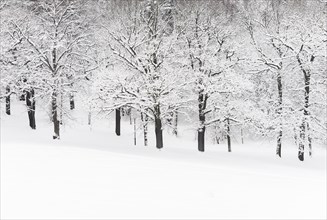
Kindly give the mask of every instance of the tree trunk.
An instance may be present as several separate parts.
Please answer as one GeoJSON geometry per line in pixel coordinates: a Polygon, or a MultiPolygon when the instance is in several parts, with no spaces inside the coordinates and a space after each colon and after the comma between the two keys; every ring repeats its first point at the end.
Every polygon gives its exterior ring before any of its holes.
{"type": "Polygon", "coordinates": [[[300,127],[300,136],[299,145],[298,158],[300,161],[304,161],[304,151],[305,135],[305,122],[303,119],[302,125],[300,127]]]}
{"type": "Polygon", "coordinates": [[[147,138],[148,134],[147,136],[148,130],[148,116],[145,114],[141,113],[141,118],[143,125],[144,142],[144,146],[147,146],[148,144],[148,136],[147,138]]]}
{"type": "Polygon", "coordinates": [[[310,117],[309,108],[309,104],[310,86],[310,72],[306,71],[302,71],[304,72],[305,85],[304,108],[304,122],[307,129],[306,129],[305,133],[307,136],[308,137],[309,153],[310,157],[312,154],[312,148],[311,137],[309,133],[309,128],[310,130],[309,123],[309,115],[310,117]]]}
{"type": "Polygon", "coordinates": [[[282,133],[283,135],[282,126],[283,126],[282,119],[282,101],[283,96],[282,87],[282,79],[281,74],[279,71],[277,76],[278,94],[278,106],[277,113],[279,121],[278,132],[277,141],[277,145],[276,154],[280,157],[281,157],[282,139],[282,133]]]}
{"type": "MultiPolygon", "coordinates": [[[[311,157],[312,153],[312,146],[311,137],[309,133],[310,126],[309,125],[309,114],[310,116],[309,107],[310,86],[310,81],[311,73],[302,67],[302,62],[299,56],[297,56],[297,60],[304,75],[305,88],[304,91],[304,103],[303,120],[302,124],[300,128],[301,132],[300,136],[299,147],[298,157],[300,161],[304,161],[304,148],[306,132],[307,132],[309,148],[309,154],[311,157]]],[[[313,62],[315,58],[314,56],[311,56],[310,62],[313,62]]]]}
{"type": "Polygon", "coordinates": [[[294,138],[295,144],[297,147],[298,143],[298,136],[296,128],[292,129],[294,130],[294,138]]]}
{"type": "Polygon", "coordinates": [[[34,97],[35,97],[34,89],[31,89],[26,91],[26,103],[28,110],[29,125],[32,129],[36,129],[35,112],[35,101],[34,97]]]}
{"type": "Polygon", "coordinates": [[[206,130],[205,123],[205,115],[204,111],[206,107],[207,95],[204,95],[203,92],[201,92],[199,93],[198,102],[199,120],[200,126],[198,129],[198,149],[200,152],[204,152],[205,148],[205,128],[206,130]]]}
{"type": "Polygon", "coordinates": [[[137,143],[136,136],[136,118],[134,118],[134,145],[138,144],[137,143]]]}
{"type": "Polygon", "coordinates": [[[54,126],[54,132],[53,139],[60,139],[60,123],[58,119],[58,113],[57,98],[57,94],[58,93],[54,92],[52,94],[52,119],[54,126]]]}
{"type": "Polygon", "coordinates": [[[117,136],[120,136],[121,132],[121,109],[119,108],[118,107],[115,111],[115,132],[117,136]]]}
{"type": "Polygon", "coordinates": [[[230,121],[228,117],[227,120],[227,140],[228,148],[228,152],[231,152],[231,145],[230,130],[230,121]]]}
{"type": "Polygon", "coordinates": [[[281,157],[281,153],[282,139],[282,129],[279,129],[278,133],[277,142],[277,149],[276,154],[280,157],[281,157]]]}
{"type": "Polygon", "coordinates": [[[308,140],[309,154],[310,158],[312,155],[312,139],[310,133],[310,129],[308,121],[307,123],[307,134],[308,140]]]}
{"type": "Polygon", "coordinates": [[[155,107],[155,128],[156,142],[156,146],[159,150],[160,149],[163,147],[163,141],[162,126],[162,122],[160,116],[161,112],[160,114],[160,106],[158,105],[156,106],[155,107]]]}
{"type": "Polygon", "coordinates": [[[176,110],[174,113],[174,118],[173,131],[173,135],[177,136],[178,134],[178,128],[177,130],[178,122],[178,113],[176,110]]]}
{"type": "Polygon", "coordinates": [[[205,144],[205,126],[202,126],[204,127],[198,129],[198,149],[200,152],[204,152],[205,144]]]}
{"type": "Polygon", "coordinates": [[[6,103],[6,114],[9,115],[11,114],[10,103],[11,105],[10,100],[10,87],[8,86],[6,86],[6,94],[7,94],[5,99],[6,103]]]}
{"type": "Polygon", "coordinates": [[[75,108],[74,96],[73,93],[70,93],[70,110],[76,109],[75,108]]]}
{"type": "Polygon", "coordinates": [[[63,125],[63,110],[64,96],[62,91],[60,94],[60,107],[59,111],[60,109],[60,114],[59,121],[60,125],[63,125]]]}

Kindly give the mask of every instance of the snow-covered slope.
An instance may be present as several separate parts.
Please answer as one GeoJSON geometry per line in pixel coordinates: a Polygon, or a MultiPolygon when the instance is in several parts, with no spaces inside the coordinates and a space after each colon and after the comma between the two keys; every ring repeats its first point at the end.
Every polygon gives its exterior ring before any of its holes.
{"type": "Polygon", "coordinates": [[[73,126],[63,128],[61,141],[51,140],[52,127],[45,114],[37,112],[37,131],[32,131],[27,125],[27,114],[22,103],[13,106],[13,116],[1,115],[1,218],[29,219],[66,218],[85,219],[134,218],[173,218],[202,219],[206,218],[273,219],[307,219],[326,218],[326,149],[316,148],[313,158],[307,158],[303,163],[297,160],[295,147],[286,145],[283,151],[284,156],[281,160],[274,155],[275,143],[250,143],[234,145],[232,153],[227,153],[225,145],[208,145],[206,153],[197,152],[195,139],[182,137],[177,138],[165,135],[165,147],[160,151],[154,148],[153,133],[150,129],[150,146],[143,147],[141,141],[142,134],[138,134],[138,146],[133,145],[133,128],[126,120],[123,124],[122,137],[114,136],[113,122],[104,119],[96,121],[91,130],[86,124],[87,115],[79,114],[73,126]]]}

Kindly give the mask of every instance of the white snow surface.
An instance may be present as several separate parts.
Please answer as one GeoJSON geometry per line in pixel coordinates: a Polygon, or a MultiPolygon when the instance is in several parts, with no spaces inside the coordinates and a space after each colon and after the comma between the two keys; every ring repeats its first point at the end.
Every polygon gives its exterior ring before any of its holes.
{"type": "Polygon", "coordinates": [[[142,146],[142,133],[138,131],[138,146],[133,146],[133,126],[129,124],[128,119],[124,119],[122,125],[122,135],[118,138],[114,132],[114,121],[110,119],[94,119],[92,129],[87,124],[87,113],[73,111],[73,121],[61,128],[61,140],[52,140],[52,126],[47,115],[36,110],[37,130],[33,131],[28,127],[27,112],[22,102],[16,102],[12,107],[12,115],[8,116],[1,112],[1,219],[8,219],[127,219],[179,219],[326,219],[326,147],[316,147],[312,159],[307,156],[304,162],[297,161],[297,148],[291,144],[283,144],[283,158],[276,158],[275,153],[275,142],[250,142],[246,140],[246,144],[233,143],[232,152],[228,154],[226,144],[215,145],[207,141],[206,153],[198,152],[194,134],[186,128],[180,128],[180,137],[176,138],[164,132],[164,149],[158,151],[154,145],[154,132],[152,127],[149,128],[149,147],[142,146]]]}

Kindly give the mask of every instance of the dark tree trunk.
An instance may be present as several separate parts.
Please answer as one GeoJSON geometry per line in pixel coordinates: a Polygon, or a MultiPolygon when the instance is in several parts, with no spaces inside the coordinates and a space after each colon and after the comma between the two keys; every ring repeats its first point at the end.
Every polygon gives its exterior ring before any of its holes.
{"type": "Polygon", "coordinates": [[[53,139],[60,139],[60,123],[58,119],[58,114],[57,97],[57,93],[55,92],[53,92],[52,97],[52,119],[54,126],[54,132],[53,139]]]}
{"type": "Polygon", "coordinates": [[[277,142],[277,149],[276,154],[280,157],[281,157],[281,153],[282,139],[282,129],[279,129],[278,133],[277,142]]]}
{"type": "Polygon", "coordinates": [[[74,96],[72,92],[70,95],[70,110],[76,109],[75,108],[74,96]]]}
{"type": "Polygon", "coordinates": [[[143,124],[143,128],[144,142],[144,146],[147,146],[148,144],[148,133],[147,135],[148,131],[148,116],[145,114],[141,113],[141,119],[143,124]]]}
{"type": "Polygon", "coordinates": [[[280,122],[279,122],[277,138],[277,145],[276,154],[280,157],[281,157],[282,139],[283,132],[282,129],[283,124],[282,123],[282,104],[283,100],[282,83],[282,78],[280,72],[279,72],[277,76],[278,94],[278,107],[277,112],[278,118],[280,122]]]}
{"type": "Polygon", "coordinates": [[[205,126],[202,126],[204,127],[198,129],[198,149],[200,152],[204,152],[205,144],[205,126]]]}
{"type": "Polygon", "coordinates": [[[35,101],[34,97],[35,97],[34,89],[31,89],[26,91],[26,103],[28,110],[29,125],[32,129],[36,129],[35,112],[35,101]]]}
{"type": "Polygon", "coordinates": [[[204,152],[205,148],[205,128],[206,130],[205,123],[205,115],[204,111],[206,108],[206,104],[208,96],[203,94],[202,90],[199,94],[198,99],[198,103],[199,103],[198,107],[199,113],[199,120],[200,126],[198,129],[198,149],[200,152],[204,152]]]}
{"type": "Polygon", "coordinates": [[[310,129],[309,124],[309,114],[310,116],[309,108],[309,104],[310,86],[310,72],[306,71],[302,71],[304,72],[305,86],[305,97],[304,102],[305,100],[304,107],[304,121],[306,128],[306,134],[308,138],[309,152],[310,157],[312,154],[312,148],[311,137],[309,133],[310,129]]]}
{"type": "Polygon", "coordinates": [[[178,128],[177,130],[178,124],[178,113],[176,110],[174,113],[174,118],[173,131],[173,135],[177,136],[178,134],[178,128]]]}
{"type": "Polygon", "coordinates": [[[121,108],[117,108],[115,111],[115,132],[117,136],[120,136],[121,132],[121,108]]]}
{"type": "MultiPolygon", "coordinates": [[[[299,56],[297,56],[297,59],[302,71],[304,75],[305,88],[304,91],[304,102],[303,121],[300,130],[301,130],[299,148],[298,157],[300,161],[304,161],[304,147],[306,134],[307,134],[309,147],[309,154],[311,157],[312,153],[312,142],[311,137],[309,131],[310,128],[309,123],[309,114],[310,116],[309,107],[310,87],[310,79],[311,75],[310,72],[303,68],[302,63],[299,56]]],[[[315,57],[313,56],[312,55],[310,62],[313,62],[315,57]]]]}
{"type": "Polygon", "coordinates": [[[225,119],[227,120],[227,140],[228,148],[228,152],[231,152],[231,145],[230,130],[230,122],[229,118],[225,119]]]}
{"type": "Polygon", "coordinates": [[[10,103],[11,105],[10,100],[10,87],[8,86],[6,86],[6,94],[7,94],[5,99],[6,103],[6,114],[9,115],[11,114],[10,103]]]}
{"type": "Polygon", "coordinates": [[[300,136],[299,145],[298,158],[300,161],[304,161],[304,151],[305,135],[305,121],[303,121],[301,126],[300,127],[300,136]]]}
{"type": "Polygon", "coordinates": [[[155,128],[156,142],[156,146],[159,150],[160,149],[163,147],[163,139],[162,126],[162,122],[160,116],[161,112],[160,114],[160,106],[158,105],[156,106],[155,107],[155,128]]]}

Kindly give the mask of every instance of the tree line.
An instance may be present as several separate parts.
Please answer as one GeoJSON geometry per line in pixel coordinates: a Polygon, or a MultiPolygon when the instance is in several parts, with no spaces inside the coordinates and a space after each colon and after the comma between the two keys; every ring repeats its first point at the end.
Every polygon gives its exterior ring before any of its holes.
{"type": "Polygon", "coordinates": [[[70,114],[64,108],[64,103],[69,102],[70,111],[75,108],[75,97],[78,93],[86,103],[91,124],[91,113],[115,114],[116,135],[121,135],[121,114],[137,114],[141,121],[145,147],[147,143],[149,122],[154,124],[157,149],[164,147],[163,128],[170,128],[174,136],[178,134],[178,125],[181,117],[197,129],[198,151],[205,151],[206,132],[210,129],[218,143],[222,137],[226,138],[230,152],[232,127],[240,127],[243,141],[243,130],[252,135],[276,137],[276,155],[282,157],[282,139],[293,139],[298,147],[298,159],[303,161],[306,146],[311,156],[313,142],[326,143],[327,120],[326,93],[327,84],[326,65],[326,49],[327,38],[326,11],[327,3],[319,0],[244,0],[240,1],[220,0],[80,0],[7,1],[1,0],[0,6],[1,26],[0,38],[1,42],[0,64],[1,68],[1,102],[5,103],[5,113],[10,115],[10,96],[15,94],[26,103],[29,124],[32,129],[36,129],[35,114],[37,100],[46,101],[53,126],[53,139],[60,139],[60,128],[64,114],[70,114]]]}

